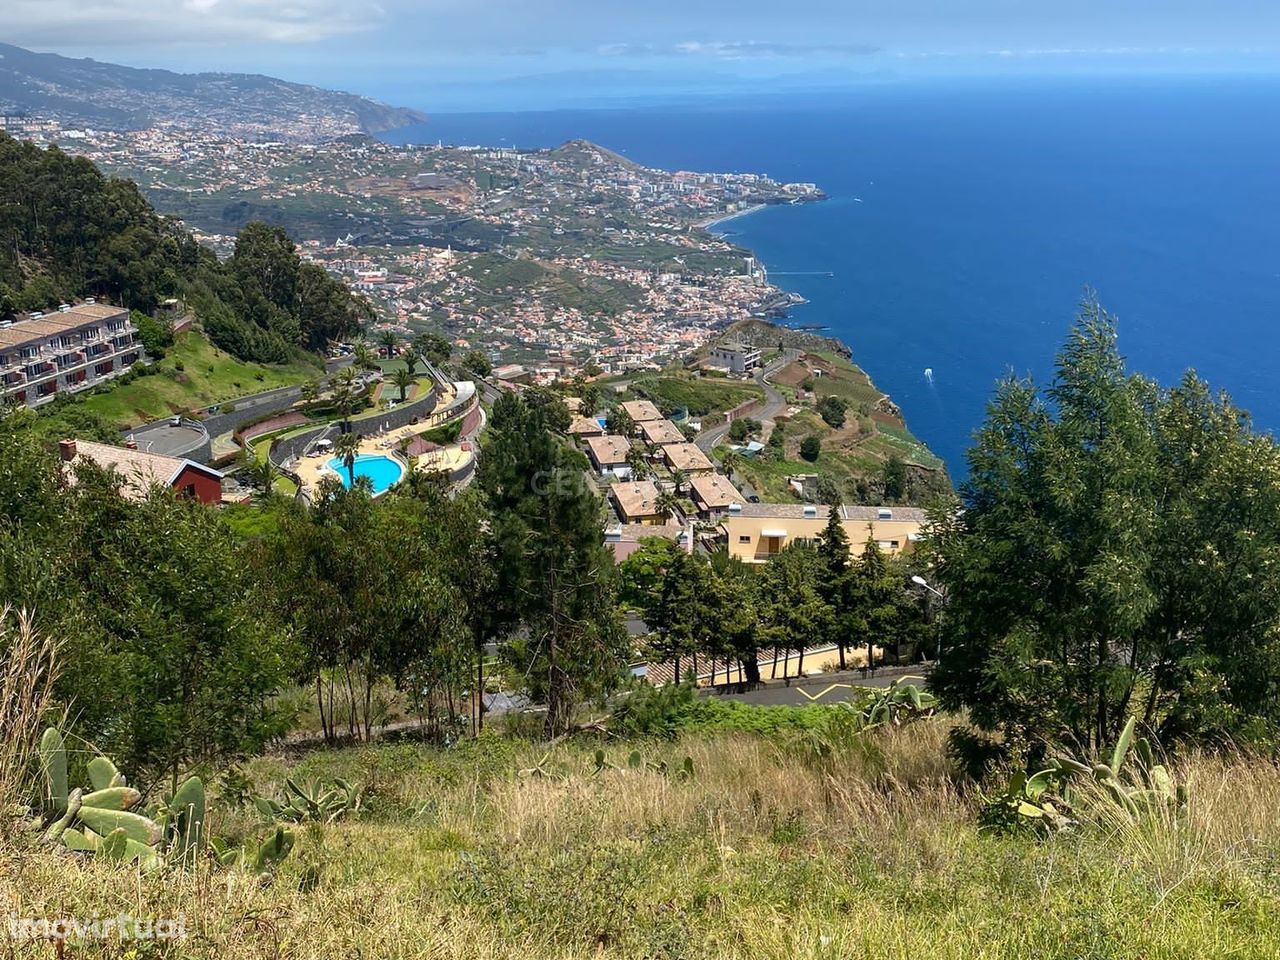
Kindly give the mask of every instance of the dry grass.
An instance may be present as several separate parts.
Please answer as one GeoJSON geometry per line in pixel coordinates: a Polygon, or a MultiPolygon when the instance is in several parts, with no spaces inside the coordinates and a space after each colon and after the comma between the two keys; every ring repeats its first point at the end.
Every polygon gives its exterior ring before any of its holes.
{"type": "MultiPolygon", "coordinates": [[[[23,784],[29,779],[46,717],[52,702],[52,689],[58,673],[58,645],[55,640],[43,637],[35,630],[31,617],[24,611],[16,613],[7,606],[0,610],[0,811],[9,810],[23,799],[23,784]]],[[[0,830],[12,820],[4,817],[0,822],[0,830]]]]}
{"type": "MultiPolygon", "coordinates": [[[[977,799],[953,785],[943,755],[945,721],[874,733],[828,750],[801,735],[771,740],[745,735],[702,736],[638,746],[645,758],[675,766],[688,754],[696,771],[690,782],[625,764],[632,744],[605,747],[614,768],[595,774],[594,744],[558,746],[534,776],[515,773],[542,761],[542,749],[491,738],[447,752],[405,744],[313,754],[294,764],[280,757],[256,762],[249,771],[264,790],[288,771],[305,779],[343,774],[368,785],[367,809],[358,821],[304,831],[295,855],[270,882],[213,867],[151,876],[12,846],[0,860],[0,895],[18,915],[185,915],[188,939],[168,955],[215,958],[287,957],[596,958],[604,957],[819,958],[866,956],[901,958],[1280,957],[1280,770],[1254,759],[1188,756],[1177,771],[1193,780],[1193,806],[1181,823],[1094,821],[1072,834],[1042,840],[982,836],[975,827],[977,799]]],[[[233,834],[259,828],[244,810],[223,813],[214,830],[233,834]]],[[[83,956],[125,956],[123,944],[95,944],[83,956]]],[[[49,945],[19,945],[18,956],[50,956],[49,945]]]]}

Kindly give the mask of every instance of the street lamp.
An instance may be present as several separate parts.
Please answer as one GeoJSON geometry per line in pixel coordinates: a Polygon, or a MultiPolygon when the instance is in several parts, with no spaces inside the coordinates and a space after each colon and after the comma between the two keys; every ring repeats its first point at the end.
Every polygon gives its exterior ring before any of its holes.
{"type": "MultiPolygon", "coordinates": [[[[947,598],[943,592],[929,584],[927,580],[919,574],[911,575],[911,582],[920,587],[924,588],[938,598],[940,604],[945,605],[947,598]]],[[[941,623],[939,619],[938,626],[937,662],[941,663],[942,647],[942,634],[941,623]]]]}

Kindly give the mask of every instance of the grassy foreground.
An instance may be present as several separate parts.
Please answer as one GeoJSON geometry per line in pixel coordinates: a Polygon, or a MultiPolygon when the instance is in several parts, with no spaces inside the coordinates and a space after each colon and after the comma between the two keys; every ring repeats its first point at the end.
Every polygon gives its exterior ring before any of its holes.
{"type": "MultiPolygon", "coordinates": [[[[86,916],[185,917],[187,940],[169,945],[103,942],[69,950],[67,955],[238,958],[451,957],[966,958],[1163,958],[1280,956],[1280,772],[1271,764],[1190,756],[1178,771],[1194,783],[1189,815],[1182,825],[1089,826],[1052,838],[984,836],[975,826],[978,797],[957,789],[944,756],[946,720],[877,732],[828,751],[803,732],[770,739],[744,734],[689,734],[674,743],[605,745],[614,768],[595,774],[595,743],[545,748],[490,736],[448,751],[408,744],[312,753],[299,760],[261,758],[246,771],[266,793],[288,772],[304,779],[345,774],[365,787],[364,809],[354,821],[304,828],[296,851],[271,882],[214,867],[152,874],[10,846],[0,859],[0,897],[10,914],[41,917],[86,916]],[[695,763],[691,781],[625,765],[633,745],[648,759],[695,763]]],[[[218,834],[261,829],[250,806],[219,816],[218,834]]],[[[14,943],[14,956],[53,956],[52,945],[14,943]]]]}

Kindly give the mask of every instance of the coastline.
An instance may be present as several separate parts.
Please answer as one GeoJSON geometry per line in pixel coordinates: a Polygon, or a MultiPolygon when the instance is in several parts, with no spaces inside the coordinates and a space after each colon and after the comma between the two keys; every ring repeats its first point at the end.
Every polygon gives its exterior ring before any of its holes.
{"type": "MultiPolygon", "coordinates": [[[[752,342],[762,342],[758,334],[761,327],[772,332],[767,337],[773,343],[775,330],[778,341],[806,350],[828,350],[842,357],[865,377],[868,385],[879,393],[881,403],[896,416],[907,433],[929,456],[937,460],[937,466],[928,466],[917,461],[916,466],[931,472],[941,471],[950,486],[954,487],[945,461],[922,439],[912,432],[905,416],[891,395],[878,386],[870,371],[854,360],[854,351],[844,339],[831,333],[830,328],[810,329],[788,325],[792,319],[789,308],[780,315],[757,316],[730,324],[726,331],[740,335],[752,330],[758,335],[745,337],[752,342]]],[[[715,220],[696,225],[711,234],[715,225],[754,213],[771,204],[759,203],[715,220]]],[[[768,287],[775,292],[774,298],[801,296],[768,280],[768,287]]],[[[753,247],[743,245],[742,249],[747,250],[765,270],[764,264],[753,247]]],[[[796,306],[808,303],[807,299],[800,297],[800,301],[789,306],[796,306]]]]}
{"type": "Polygon", "coordinates": [[[707,220],[694,223],[694,228],[704,230],[708,232],[714,232],[714,228],[722,224],[757,212],[770,205],[762,202],[734,212],[707,220]]]}

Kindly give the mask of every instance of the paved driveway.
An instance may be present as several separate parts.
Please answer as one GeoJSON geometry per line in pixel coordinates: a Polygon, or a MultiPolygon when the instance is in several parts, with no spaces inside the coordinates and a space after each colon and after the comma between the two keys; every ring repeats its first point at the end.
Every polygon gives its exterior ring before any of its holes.
{"type": "MultiPolygon", "coordinates": [[[[769,382],[769,378],[793,360],[799,355],[799,351],[788,348],[776,359],[766,367],[756,370],[752,378],[765,392],[765,407],[750,415],[755,419],[763,421],[772,420],[786,408],[786,401],[782,394],[769,382]]],[[[704,430],[696,437],[695,444],[707,454],[726,436],[731,424],[727,422],[704,430]]]]}

